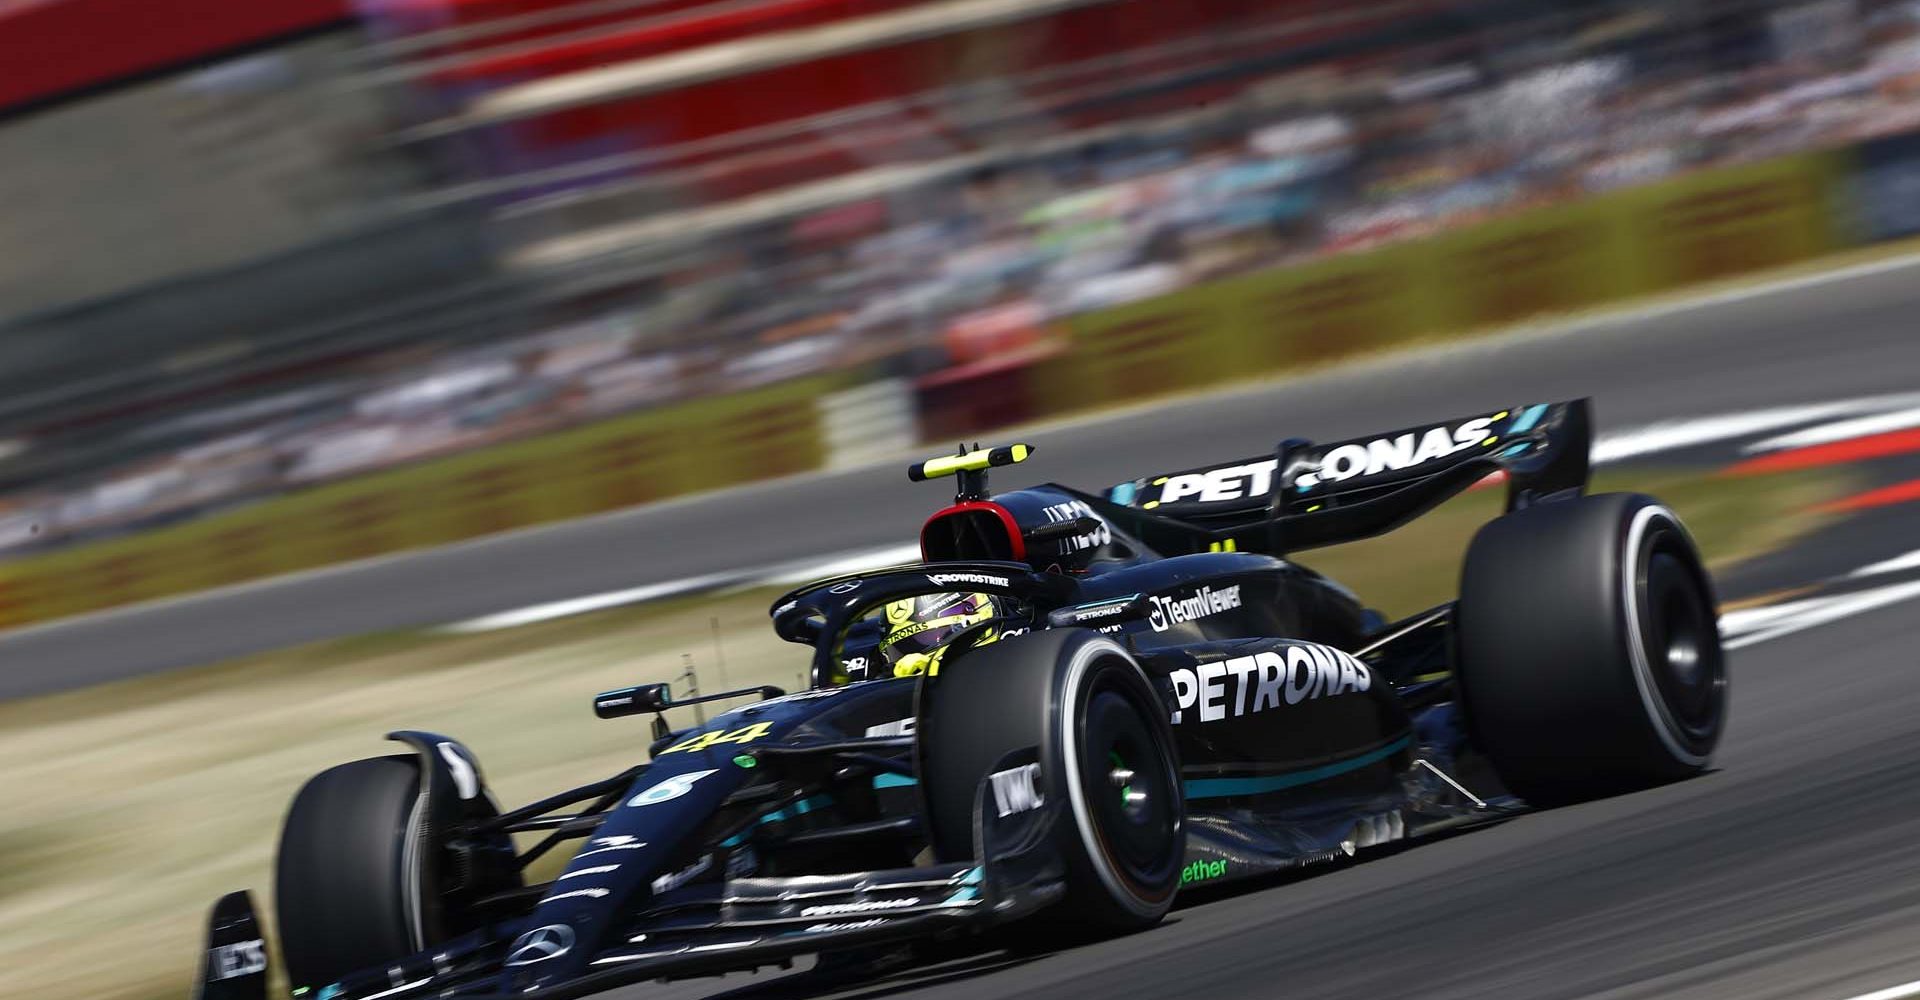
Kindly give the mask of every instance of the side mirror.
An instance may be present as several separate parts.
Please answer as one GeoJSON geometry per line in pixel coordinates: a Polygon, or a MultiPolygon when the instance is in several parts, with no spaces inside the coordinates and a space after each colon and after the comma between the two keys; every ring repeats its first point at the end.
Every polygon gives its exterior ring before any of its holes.
{"type": "Polygon", "coordinates": [[[603,720],[653,712],[661,712],[673,705],[668,683],[655,683],[603,692],[595,696],[593,706],[596,715],[603,720]]]}

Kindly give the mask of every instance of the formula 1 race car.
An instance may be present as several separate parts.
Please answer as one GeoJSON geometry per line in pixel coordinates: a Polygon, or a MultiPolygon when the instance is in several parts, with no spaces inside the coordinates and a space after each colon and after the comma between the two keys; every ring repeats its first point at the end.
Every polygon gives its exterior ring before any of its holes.
{"type": "MultiPolygon", "coordinates": [[[[1138,479],[1096,495],[1053,484],[990,495],[987,469],[1026,460],[1030,447],[979,449],[914,465],[911,480],[957,476],[958,497],[924,524],[923,563],[823,580],[782,596],[770,611],[778,635],[811,648],[811,687],[792,695],[771,687],[707,696],[702,701],[759,696],[695,728],[669,732],[662,712],[680,706],[659,683],[599,694],[593,706],[601,718],[654,714],[651,762],[515,809],[498,808],[469,749],[431,732],[391,733],[412,752],[340,765],[312,778],[294,798],[280,838],[275,899],[280,946],[292,995],[320,1000],[579,996],[630,983],[959,940],[1019,921],[1019,941],[1146,928],[1162,918],[1183,886],[1220,883],[1351,855],[1375,845],[1682,778],[1704,770],[1725,723],[1726,677],[1709,578],[1681,521],[1651,497],[1586,494],[1590,422],[1584,402],[1531,405],[1329,446],[1289,439],[1271,455],[1138,479]],[[1457,601],[1389,623],[1344,588],[1283,555],[1386,532],[1495,472],[1506,477],[1506,512],[1480,529],[1466,556],[1457,601]],[[526,885],[527,865],[567,841],[582,841],[557,878],[526,885]],[[522,851],[511,835],[544,834],[522,851]]],[[[264,998],[268,951],[244,891],[216,905],[198,996],[264,998]]]]}

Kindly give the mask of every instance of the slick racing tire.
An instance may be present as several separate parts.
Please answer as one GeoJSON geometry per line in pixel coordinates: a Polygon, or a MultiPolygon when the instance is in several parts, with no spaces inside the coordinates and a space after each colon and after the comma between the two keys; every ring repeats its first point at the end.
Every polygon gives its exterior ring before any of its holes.
{"type": "Polygon", "coordinates": [[[1471,734],[1509,790],[1537,805],[1561,804],[1683,779],[1706,769],[1725,725],[1727,679],[1711,582],[1689,535],[1673,513],[1648,496],[1609,494],[1533,506],[1498,518],[1481,529],[1467,552],[1457,610],[1456,674],[1471,734]]]}
{"type": "Polygon", "coordinates": [[[284,959],[292,988],[319,988],[355,971],[380,966],[424,948],[429,916],[421,911],[434,897],[417,889],[419,865],[413,854],[423,807],[419,763],[410,755],[361,760],[333,767],[311,778],[295,797],[282,830],[277,859],[275,903],[284,959]]]}
{"type": "Polygon", "coordinates": [[[1043,810],[1053,818],[1045,837],[1065,865],[1067,894],[1060,904],[1082,923],[1107,933],[1150,927],[1166,914],[1178,889],[1185,850],[1184,801],[1177,756],[1166,705],[1129,653],[1112,640],[1088,630],[1064,629],[1027,634],[970,650],[922,684],[917,734],[921,781],[935,853],[944,861],[981,857],[976,809],[1007,815],[995,780],[1037,764],[1038,773],[1020,772],[1021,790],[1039,793],[1013,801],[1013,809],[1043,810]]]}

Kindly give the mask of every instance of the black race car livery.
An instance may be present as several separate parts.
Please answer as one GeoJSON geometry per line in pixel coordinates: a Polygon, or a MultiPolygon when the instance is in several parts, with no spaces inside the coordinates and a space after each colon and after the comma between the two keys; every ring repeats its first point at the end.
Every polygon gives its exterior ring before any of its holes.
{"type": "MultiPolygon", "coordinates": [[[[1520,810],[1686,777],[1705,768],[1724,722],[1725,678],[1709,581],[1678,517],[1645,495],[1587,496],[1588,406],[1579,402],[1511,407],[1348,442],[1283,441],[1273,454],[1141,477],[1097,493],[1051,484],[991,494],[987,470],[1028,459],[1027,445],[971,451],[914,465],[910,479],[958,478],[957,498],[925,522],[921,563],[818,581],[773,602],[772,629],[809,650],[811,687],[793,694],[766,687],[698,698],[740,702],[695,729],[671,731],[662,713],[681,706],[657,683],[597,695],[600,717],[655,716],[651,758],[607,779],[508,810],[493,801],[475,753],[449,736],[396,732],[407,753],[344,764],[316,776],[295,798],[281,835],[275,900],[281,953],[293,995],[311,1000],[579,996],[621,984],[977,938],[1021,921],[1029,939],[1059,927],[1135,930],[1159,921],[1180,891],[1348,856],[1382,843],[1501,818],[1520,810]],[[1458,600],[1391,623],[1294,554],[1387,531],[1495,472],[1505,477],[1507,512],[1481,529],[1466,557],[1458,600]],[[935,669],[897,677],[886,646],[889,604],[947,593],[988,595],[995,616],[952,634],[935,669]],[[554,878],[529,883],[528,865],[564,844],[574,853],[554,878]]],[[[268,954],[245,892],[215,907],[199,989],[204,998],[264,997],[268,954]]]]}

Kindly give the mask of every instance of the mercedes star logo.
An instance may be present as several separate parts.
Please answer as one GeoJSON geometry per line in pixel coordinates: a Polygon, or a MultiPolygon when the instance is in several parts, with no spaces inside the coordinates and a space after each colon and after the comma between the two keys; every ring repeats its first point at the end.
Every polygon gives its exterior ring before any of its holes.
{"type": "Polygon", "coordinates": [[[568,925],[557,924],[539,927],[523,934],[512,943],[505,964],[509,966],[527,965],[559,956],[569,951],[575,940],[574,932],[568,925]]]}

